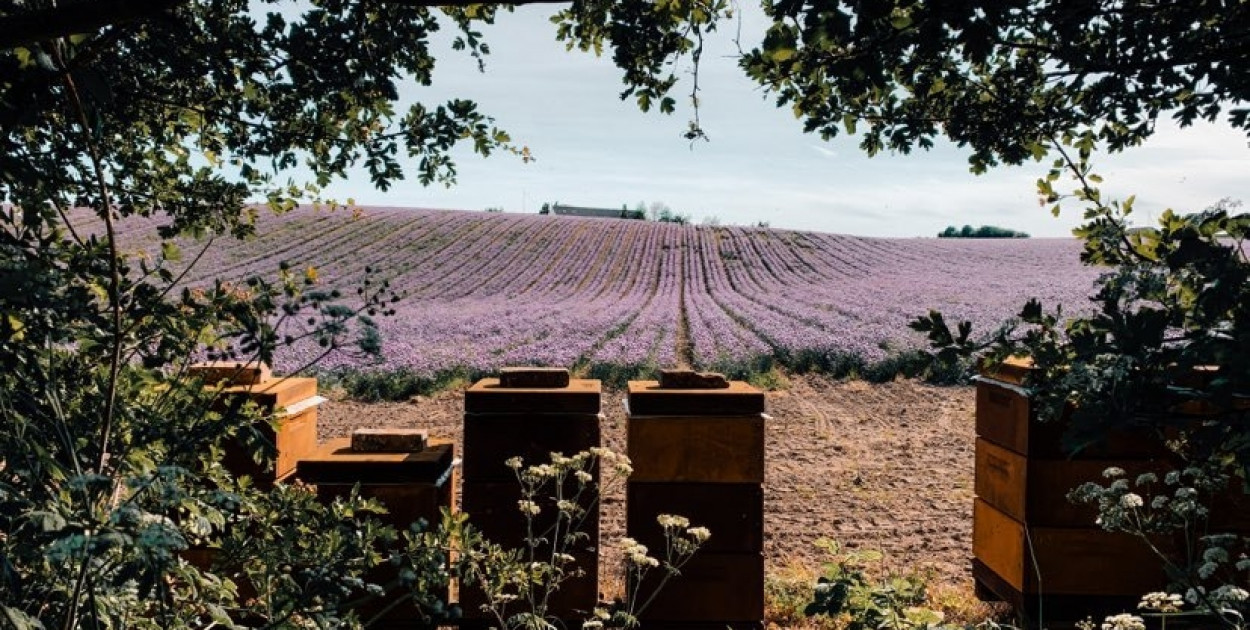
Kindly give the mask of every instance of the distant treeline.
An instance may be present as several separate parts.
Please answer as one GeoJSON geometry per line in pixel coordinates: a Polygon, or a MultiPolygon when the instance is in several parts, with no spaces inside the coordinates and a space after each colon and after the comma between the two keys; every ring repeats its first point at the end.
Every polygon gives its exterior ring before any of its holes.
{"type": "Polygon", "coordinates": [[[961,229],[954,226],[949,226],[937,235],[940,238],[1029,238],[1028,234],[1024,232],[993,226],[985,225],[975,228],[969,225],[965,225],[961,229]]]}

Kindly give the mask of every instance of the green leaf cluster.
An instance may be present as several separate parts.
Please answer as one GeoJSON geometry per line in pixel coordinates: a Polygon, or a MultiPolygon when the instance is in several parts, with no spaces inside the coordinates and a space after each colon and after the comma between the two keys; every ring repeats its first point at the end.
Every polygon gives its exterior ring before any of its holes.
{"type": "Polygon", "coordinates": [[[776,96],[778,106],[792,109],[807,131],[829,138],[863,128],[860,145],[868,154],[930,148],[940,135],[970,150],[970,167],[977,173],[999,164],[1016,164],[1045,157],[1051,138],[1073,130],[1086,130],[1112,152],[1136,145],[1154,132],[1157,119],[1167,116],[1186,126],[1197,120],[1215,120],[1223,113],[1235,127],[1247,130],[1250,83],[1242,69],[1246,60],[1243,34],[1250,23],[1250,8],[1243,3],[1120,4],[1092,0],[1058,3],[1037,0],[924,2],[899,0],[809,2],[769,0],[763,6],[771,22],[761,44],[744,55],[739,63],[748,75],[776,96]]]}

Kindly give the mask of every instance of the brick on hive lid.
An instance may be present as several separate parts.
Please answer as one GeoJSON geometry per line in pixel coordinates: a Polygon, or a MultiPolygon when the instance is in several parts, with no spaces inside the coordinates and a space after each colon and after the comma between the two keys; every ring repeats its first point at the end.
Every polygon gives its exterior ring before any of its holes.
{"type": "Polygon", "coordinates": [[[217,384],[224,380],[228,386],[251,385],[258,384],[268,381],[273,377],[270,366],[262,362],[214,361],[193,363],[188,369],[188,376],[199,379],[209,384],[217,384]]]}
{"type": "Polygon", "coordinates": [[[723,374],[707,372],[697,372],[690,370],[666,370],[660,371],[659,387],[666,389],[725,389],[730,387],[729,382],[723,374]]]}
{"type": "Polygon", "coordinates": [[[544,367],[505,367],[500,370],[500,386],[506,388],[561,388],[568,387],[570,382],[570,373],[566,368],[544,367]]]}
{"type": "Polygon", "coordinates": [[[356,452],[386,453],[419,452],[426,448],[428,441],[428,431],[420,429],[374,428],[361,428],[353,431],[351,437],[351,451],[356,452]]]}

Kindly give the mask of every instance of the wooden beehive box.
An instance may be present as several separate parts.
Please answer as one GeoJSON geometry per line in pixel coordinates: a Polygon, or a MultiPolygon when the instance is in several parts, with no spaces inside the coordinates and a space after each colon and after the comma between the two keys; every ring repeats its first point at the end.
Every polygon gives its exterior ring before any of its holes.
{"type": "MultiPolygon", "coordinates": [[[[703,389],[665,388],[655,381],[637,381],[628,383],[628,453],[634,468],[627,487],[627,534],[660,555],[666,545],[656,517],[662,513],[687,517],[693,526],[707,527],[713,535],[682,570],[681,578],[670,581],[640,617],[643,629],[720,627],[743,628],[762,626],[764,610],[763,543],[763,508],[765,401],[763,392],[742,382],[730,382],[727,387],[703,389]]],[[[656,576],[646,577],[638,587],[645,598],[656,583],[656,576]]]]}
{"type": "MultiPolygon", "coordinates": [[[[601,383],[597,380],[567,378],[567,371],[511,369],[504,372],[507,385],[497,378],[484,378],[469,388],[465,395],[462,481],[462,508],[487,539],[511,548],[524,548],[527,528],[517,503],[521,498],[521,488],[514,471],[505,464],[510,458],[521,457],[525,466],[548,463],[553,452],[571,455],[600,445],[601,383]]],[[[567,623],[582,621],[599,601],[597,552],[600,532],[598,505],[582,505],[590,510],[581,530],[589,536],[585,543],[566,550],[577,559],[574,564],[584,575],[566,580],[549,601],[548,613],[567,623]]],[[[482,595],[467,584],[460,589],[461,609],[471,622],[483,620],[482,595]]],[[[555,508],[545,497],[539,502],[544,508],[534,521],[537,531],[543,531],[554,522],[555,508]]],[[[547,554],[551,546],[541,545],[538,551],[547,554]]],[[[599,480],[597,469],[592,471],[595,484],[599,480]]]]}
{"type": "Polygon", "coordinates": [[[423,520],[431,527],[441,522],[441,508],[454,508],[454,445],[448,441],[435,439],[423,450],[415,452],[358,452],[351,449],[351,438],[329,439],[314,452],[299,461],[295,478],[315,487],[319,497],[330,500],[336,497],[349,495],[355,485],[359,484],[361,496],[378,500],[387,507],[388,513],[382,520],[402,531],[417,520],[423,520]]]}
{"type": "MultiPolygon", "coordinates": [[[[389,511],[378,519],[402,532],[418,521],[424,521],[427,527],[439,526],[442,509],[455,510],[455,447],[449,440],[433,439],[423,450],[412,452],[358,452],[351,449],[351,438],[330,439],[313,453],[300,460],[295,478],[314,487],[319,498],[325,501],[348,496],[357,486],[361,497],[379,500],[389,511]]],[[[377,619],[370,627],[387,628],[403,628],[419,626],[427,613],[408,601],[396,603],[396,599],[404,596],[402,589],[365,603],[356,609],[362,620],[377,619]]],[[[395,568],[384,566],[375,569],[366,579],[374,583],[385,584],[393,580],[395,568]]]]}
{"type": "Polygon", "coordinates": [[[227,414],[249,401],[255,402],[265,414],[276,415],[272,422],[260,422],[256,427],[264,438],[275,446],[276,455],[272,461],[257,463],[239,442],[226,443],[223,464],[236,476],[249,475],[261,486],[281,481],[294,472],[298,461],[317,450],[317,406],[325,400],[317,396],[317,381],[313,378],[293,378],[276,378],[257,384],[232,386],[221,389],[214,406],[220,411],[227,414]]]}
{"type": "Polygon", "coordinates": [[[1026,387],[1029,365],[1017,359],[984,376],[977,383],[976,427],[977,431],[973,547],[973,571],[978,593],[983,599],[1000,599],[1010,603],[1028,620],[1075,619],[1117,611],[1119,606],[1132,605],[1142,593],[1163,589],[1167,581],[1160,561],[1143,541],[1129,535],[1106,532],[1094,522],[1098,512],[1091,506],[1074,505],[1067,500],[1067,493],[1086,481],[1104,481],[1102,471],[1114,465],[1133,473],[1161,470],[1166,464],[1161,446],[1140,436],[1125,433],[1071,457],[1062,450],[1063,422],[1039,423],[1026,387]]]}

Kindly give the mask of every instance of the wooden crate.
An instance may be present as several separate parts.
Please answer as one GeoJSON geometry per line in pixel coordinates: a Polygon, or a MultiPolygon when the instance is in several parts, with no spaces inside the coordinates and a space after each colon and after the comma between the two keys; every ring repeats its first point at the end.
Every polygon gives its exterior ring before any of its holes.
{"type": "MultiPolygon", "coordinates": [[[[318,497],[326,501],[349,495],[358,484],[361,497],[379,500],[387,509],[389,514],[378,516],[380,520],[402,532],[415,522],[423,519],[430,527],[441,523],[441,509],[453,509],[455,500],[454,445],[446,440],[433,439],[424,451],[405,453],[356,452],[350,448],[351,438],[346,437],[328,440],[315,453],[300,461],[295,476],[301,482],[315,486],[318,497]]],[[[420,624],[423,612],[408,602],[389,608],[396,597],[403,594],[396,592],[362,604],[356,611],[365,621],[385,612],[372,627],[385,628],[413,627],[420,624]]],[[[384,585],[393,579],[396,570],[388,565],[374,568],[367,580],[384,585]]]]}
{"type": "Polygon", "coordinates": [[[193,364],[187,369],[187,375],[192,378],[200,378],[205,384],[214,385],[224,381],[229,385],[254,385],[270,381],[272,377],[270,366],[264,363],[232,361],[207,361],[193,364]]]}
{"type": "Polygon", "coordinates": [[[257,463],[240,442],[231,441],[224,444],[223,464],[235,477],[250,476],[259,487],[269,487],[291,475],[300,459],[314,452],[317,446],[316,406],[324,400],[317,397],[317,382],[315,378],[292,378],[273,378],[260,383],[239,385],[222,388],[213,403],[214,410],[224,414],[236,413],[248,401],[256,403],[265,415],[279,414],[273,422],[258,422],[255,426],[264,439],[275,446],[276,454],[273,460],[257,463]]]}
{"type": "MultiPolygon", "coordinates": [[[[681,575],[670,580],[653,600],[650,606],[638,616],[645,628],[650,623],[663,624],[678,622],[707,624],[716,621],[755,623],[764,620],[764,559],[761,553],[712,553],[698,552],[681,570],[681,575]]],[[[657,568],[650,571],[644,578],[638,592],[642,602],[649,597],[663,575],[663,570],[657,568]]]]}
{"type": "Polygon", "coordinates": [[[515,473],[505,462],[515,456],[521,457],[527,466],[549,463],[551,452],[557,452],[570,455],[601,445],[600,421],[602,417],[596,413],[530,412],[526,413],[484,413],[466,414],[464,421],[463,475],[466,482],[504,482],[517,483],[515,473]]]}
{"type": "Polygon", "coordinates": [[[648,482],[762,483],[764,479],[764,425],[766,416],[757,412],[752,415],[720,416],[631,416],[628,421],[628,453],[633,465],[632,482],[648,482]]]}
{"type": "Polygon", "coordinates": [[[656,520],[658,514],[673,514],[689,518],[692,527],[698,526],[705,527],[712,532],[712,537],[705,542],[699,553],[730,553],[763,552],[763,491],[759,483],[728,484],[724,483],[646,483],[632,482],[627,486],[627,530],[631,537],[655,552],[666,548],[663,530],[656,520]]]}
{"type": "MultiPolygon", "coordinates": [[[[470,522],[491,541],[509,548],[523,548],[527,531],[526,521],[518,507],[521,491],[518,483],[488,483],[467,481],[462,484],[462,510],[469,515],[470,522]]],[[[557,511],[554,497],[546,496],[535,499],[542,510],[533,520],[536,531],[545,532],[555,523],[557,511]]],[[[599,544],[600,523],[598,517],[598,507],[594,506],[593,510],[586,518],[581,528],[589,537],[588,541],[577,545],[578,549],[597,548],[599,544]]],[[[571,492],[574,482],[570,481],[566,490],[570,491],[564,496],[572,496],[571,492]]],[[[587,507],[587,500],[582,500],[583,507],[587,507]]]]}
{"type": "Polygon", "coordinates": [[[319,497],[327,500],[348,495],[358,483],[361,496],[380,500],[390,512],[380,519],[401,531],[417,520],[423,520],[432,526],[441,522],[441,508],[453,508],[455,494],[453,468],[454,445],[446,441],[432,443],[423,451],[408,453],[355,452],[350,448],[350,438],[336,438],[328,441],[315,452],[299,462],[295,477],[300,481],[315,486],[319,497]]]}
{"type": "MultiPolygon", "coordinates": [[[[570,577],[561,583],[548,600],[548,616],[559,620],[566,627],[580,627],[581,622],[590,618],[594,608],[601,600],[597,579],[597,554],[583,551],[569,553],[575,558],[570,566],[581,567],[583,575],[570,577]]],[[[460,584],[458,603],[467,624],[459,624],[463,627],[489,627],[482,622],[492,621],[494,616],[480,608],[486,601],[481,591],[468,584],[460,584]]],[[[528,605],[520,606],[514,603],[509,605],[507,609],[510,614],[529,609],[528,605]]]]}
{"type": "Polygon", "coordinates": [[[1024,456],[1054,459],[1077,458],[1127,458],[1138,459],[1167,456],[1167,451],[1159,441],[1149,436],[1122,432],[1111,432],[1105,443],[1089,445],[1076,455],[1064,451],[1062,438],[1067,425],[1061,419],[1050,422],[1040,422],[1026,391],[1014,384],[982,379],[976,385],[976,434],[982,439],[1024,456]]]}
{"type": "Polygon", "coordinates": [[[982,438],[977,438],[975,455],[975,492],[977,497],[1014,519],[1035,526],[1060,527],[1093,527],[1098,513],[1095,505],[1076,504],[1068,500],[1067,493],[1085,482],[1108,482],[1102,472],[1112,466],[1123,468],[1131,480],[1141,473],[1152,472],[1161,475],[1170,468],[1166,461],[1159,459],[1054,459],[1025,456],[1002,447],[982,438]]]}
{"type": "Polygon", "coordinates": [[[1046,595],[1135,596],[1164,589],[1167,581],[1160,561],[1142,540],[1127,534],[1107,532],[1096,527],[1074,528],[1038,527],[1019,522],[977,498],[974,508],[973,552],[975,557],[1013,588],[1026,596],[1046,595]]]}
{"type": "Polygon", "coordinates": [[[222,463],[235,477],[250,476],[259,487],[269,487],[290,477],[295,471],[300,460],[313,454],[317,449],[317,410],[314,406],[293,415],[279,417],[276,421],[276,427],[268,423],[258,423],[258,429],[264,438],[275,445],[276,455],[273,460],[258,463],[241,443],[234,441],[227,442],[224,446],[222,463]]]}
{"type": "MultiPolygon", "coordinates": [[[[653,555],[663,556],[665,545],[655,516],[663,512],[687,517],[693,526],[707,526],[713,536],[639,617],[645,627],[741,626],[752,627],[763,622],[763,494],[765,437],[764,392],[738,381],[720,389],[666,389],[651,381],[629,382],[628,453],[634,467],[627,488],[627,534],[649,547],[653,555]]],[[[645,601],[660,576],[655,570],[641,583],[640,597],[645,601]]]]}
{"type": "Polygon", "coordinates": [[[284,377],[271,379],[257,384],[230,386],[222,389],[219,396],[220,404],[227,408],[241,404],[248,400],[253,401],[268,413],[279,407],[287,407],[317,395],[317,380],[313,378],[284,377]]]}
{"type": "MultiPolygon", "coordinates": [[[[526,466],[548,463],[552,452],[570,455],[601,445],[600,412],[601,383],[597,380],[571,379],[566,387],[503,387],[497,378],[483,379],[465,391],[463,486],[462,503],[472,522],[490,540],[513,549],[525,547],[526,523],[516,504],[521,497],[516,473],[505,464],[510,458],[521,457],[526,466]]],[[[582,528],[591,538],[586,544],[568,550],[584,575],[566,580],[549,601],[548,614],[569,624],[584,620],[598,602],[598,560],[599,512],[597,503],[587,516],[582,528]]],[[[484,598],[469,585],[461,585],[460,601],[467,625],[476,627],[491,619],[479,609],[484,598]]],[[[543,510],[535,521],[539,531],[544,530],[556,513],[553,497],[538,497],[537,501],[543,510]]],[[[571,492],[575,482],[569,479],[565,492],[571,492]]],[[[510,614],[526,609],[513,604],[510,614]]],[[[548,553],[552,547],[543,544],[538,550],[548,553]]]]}

